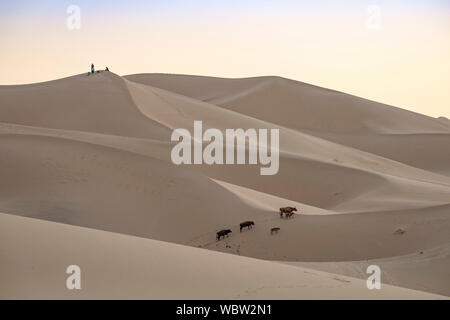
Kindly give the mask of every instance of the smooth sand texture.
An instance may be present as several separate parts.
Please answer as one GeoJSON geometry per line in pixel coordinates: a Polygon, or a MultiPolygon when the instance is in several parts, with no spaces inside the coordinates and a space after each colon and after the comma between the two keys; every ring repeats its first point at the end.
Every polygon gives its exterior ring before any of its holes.
{"type": "Polygon", "coordinates": [[[448,281],[442,281],[442,279],[450,279],[450,270],[448,267],[450,259],[450,243],[446,245],[404,256],[398,256],[390,258],[361,261],[339,262],[290,262],[288,264],[306,267],[363,279],[368,278],[365,272],[368,265],[376,265],[380,266],[382,273],[382,282],[389,283],[398,286],[402,286],[406,285],[417,290],[440,292],[448,295],[448,281]],[[439,273],[443,278],[434,276],[439,273]]]}
{"type": "MultiPolygon", "coordinates": [[[[217,297],[258,298],[306,298],[310,296],[294,285],[295,297],[290,296],[285,284],[289,276],[268,277],[264,268],[289,268],[280,272],[288,275],[304,271],[281,264],[241,258],[236,255],[295,264],[304,264],[331,272],[363,277],[354,267],[362,268],[366,260],[378,262],[385,269],[384,283],[450,296],[448,250],[441,249],[450,243],[450,126],[442,119],[435,119],[330,90],[276,77],[233,79],[151,74],[120,77],[112,73],[104,72],[92,76],[80,75],[44,83],[20,86],[0,86],[0,212],[28,218],[5,218],[5,228],[54,228],[54,232],[36,239],[58,251],[76,252],[76,257],[93,266],[92,255],[79,252],[59,239],[60,234],[73,229],[73,242],[82,241],[87,248],[95,244],[87,235],[92,233],[103,239],[97,251],[121,248],[117,258],[145,260],[146,248],[160,248],[155,255],[159,257],[168,247],[171,252],[144,284],[122,278],[126,293],[101,289],[101,281],[108,281],[101,275],[91,275],[92,282],[98,276],[97,290],[82,297],[167,298],[217,297]],[[280,128],[280,170],[276,176],[260,176],[260,166],[173,165],[170,159],[172,130],[176,128],[192,129],[194,120],[202,120],[205,128],[280,128]],[[184,292],[182,280],[176,296],[161,288],[149,293],[145,288],[166,269],[173,263],[178,250],[180,255],[193,255],[192,268],[215,269],[215,257],[233,267],[248,263],[250,279],[270,279],[269,284],[247,296],[235,275],[229,274],[219,281],[231,289],[221,292],[201,287],[195,296],[184,292]],[[291,220],[279,219],[278,208],[282,206],[296,206],[299,210],[291,220]],[[216,231],[229,227],[233,232],[227,239],[216,242],[216,231]],[[256,221],[253,229],[239,232],[239,223],[248,220],[256,221]],[[76,226],[112,232],[108,233],[28,219],[35,218],[76,226]],[[175,245],[131,237],[133,236],[179,244],[175,245]],[[269,234],[272,227],[282,228],[277,235],[269,234]],[[433,258],[425,260],[429,252],[433,252],[433,258]],[[225,256],[212,251],[234,254],[225,256]],[[410,259],[420,254],[421,259],[410,259]]],[[[7,240],[2,242],[2,251],[8,253],[8,259],[0,259],[0,270],[10,270],[10,279],[36,277],[40,271],[45,279],[54,277],[51,272],[40,269],[34,273],[7,262],[25,259],[9,233],[7,240]]],[[[0,290],[1,297],[51,297],[78,298],[49,284],[42,292],[26,289],[22,282],[14,289],[11,281],[8,290],[0,290]]],[[[311,297],[336,298],[373,298],[344,285],[340,294],[318,290],[311,297]]],[[[116,257],[110,264],[111,272],[127,272],[116,257]]],[[[374,298],[394,298],[398,291],[382,291],[374,298]]],[[[214,269],[204,278],[204,286],[218,277],[214,269]]],[[[48,256],[46,263],[61,261],[53,255],[48,256]]],[[[167,285],[172,291],[178,286],[175,280],[167,285]]],[[[322,278],[324,288],[334,287],[322,278]]],[[[145,273],[137,264],[133,271],[145,273]]]]}
{"type": "Polygon", "coordinates": [[[167,243],[32,219],[0,214],[0,257],[3,265],[0,280],[2,287],[0,299],[26,299],[30,298],[41,299],[191,299],[444,299],[445,297],[407,289],[385,285],[379,290],[368,290],[365,281],[361,280],[278,263],[246,258],[167,243]],[[81,291],[66,289],[67,267],[75,264],[81,268],[81,291]]]}
{"type": "Polygon", "coordinates": [[[399,161],[416,167],[449,175],[450,170],[449,149],[442,150],[441,145],[450,145],[450,121],[444,117],[436,119],[408,111],[384,105],[342,93],[278,77],[266,77],[242,79],[224,79],[208,77],[156,74],[138,74],[125,77],[130,80],[175,92],[207,102],[247,115],[279,125],[300,130],[325,139],[399,161]],[[422,160],[422,154],[427,154],[426,160],[422,160]]]}
{"type": "Polygon", "coordinates": [[[385,105],[335,91],[279,77],[264,77],[241,79],[227,79],[181,75],[153,74],[138,74],[124,77],[132,81],[178,93],[266,121],[294,129],[319,131],[339,133],[356,133],[360,134],[369,132],[386,133],[450,133],[450,126],[442,119],[440,120],[405,110],[385,105]]]}

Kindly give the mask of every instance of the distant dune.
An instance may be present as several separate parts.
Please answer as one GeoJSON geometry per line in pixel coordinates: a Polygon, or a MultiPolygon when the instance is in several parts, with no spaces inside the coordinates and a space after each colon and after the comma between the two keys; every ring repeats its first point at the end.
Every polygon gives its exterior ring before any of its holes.
{"type": "Polygon", "coordinates": [[[278,77],[227,79],[183,75],[141,74],[121,77],[109,71],[89,76],[84,74],[48,82],[16,86],[0,86],[0,213],[0,273],[9,283],[0,293],[1,298],[285,298],[289,299],[318,298],[440,298],[427,293],[449,296],[450,190],[450,122],[441,118],[437,119],[331,90],[278,77]],[[202,120],[204,128],[280,128],[280,169],[277,175],[261,176],[257,165],[222,166],[216,165],[174,165],[170,160],[172,130],[178,128],[193,130],[193,120],[202,120]],[[77,295],[59,287],[54,273],[72,258],[87,268],[91,285],[77,295]],[[373,292],[365,289],[365,281],[340,275],[363,278],[367,260],[386,268],[382,282],[396,286],[373,292]],[[278,208],[291,205],[300,209],[292,219],[279,219],[278,208]],[[234,231],[227,239],[216,241],[216,232],[225,228],[234,231]],[[239,232],[239,222],[256,221],[253,229],[239,232]],[[42,279],[50,279],[40,292],[29,290],[42,279]],[[109,280],[119,274],[122,282],[112,285],[109,280]],[[208,282],[213,282],[224,290],[211,290],[208,282]],[[282,229],[275,236],[269,233],[273,226],[282,229]],[[248,287],[239,281],[243,276],[248,280],[248,287]],[[197,291],[189,291],[195,281],[198,285],[197,291]],[[186,271],[188,280],[176,276],[186,271]],[[93,252],[106,252],[101,258],[93,252]],[[242,270],[240,277],[231,270],[242,270]],[[78,247],[92,248],[82,252],[78,247]],[[33,260],[37,267],[29,269],[33,260]]]}
{"type": "Polygon", "coordinates": [[[338,133],[356,133],[360,134],[369,133],[399,134],[416,133],[450,133],[450,127],[433,118],[405,110],[374,102],[354,96],[300,82],[278,77],[264,77],[240,79],[228,79],[181,75],[155,74],[138,74],[124,77],[128,80],[178,93],[199,100],[279,125],[294,129],[338,133]]]}

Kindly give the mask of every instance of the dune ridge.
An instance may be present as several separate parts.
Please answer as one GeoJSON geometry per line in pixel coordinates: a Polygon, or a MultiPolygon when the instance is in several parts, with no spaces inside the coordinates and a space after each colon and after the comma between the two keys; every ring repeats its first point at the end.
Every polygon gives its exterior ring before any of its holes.
{"type": "MultiPolygon", "coordinates": [[[[136,237],[173,243],[140,243],[137,252],[158,247],[158,255],[166,246],[173,252],[192,254],[203,261],[215,256],[231,264],[248,263],[249,268],[289,268],[279,263],[258,260],[280,261],[360,277],[358,261],[370,260],[388,267],[385,283],[450,296],[450,287],[443,285],[448,277],[448,252],[440,249],[450,242],[450,171],[448,147],[450,127],[443,121],[330,90],[278,77],[231,79],[173,75],[146,74],[121,77],[108,71],[93,76],[79,75],[49,82],[18,86],[0,86],[0,206],[5,226],[32,231],[48,227],[55,231],[48,238],[38,240],[48,246],[49,239],[54,239],[55,250],[72,249],[59,243],[60,233],[69,228],[74,231],[72,241],[92,232],[106,241],[124,242],[129,247],[136,237]],[[193,120],[202,120],[205,128],[280,128],[280,172],[274,176],[260,177],[258,166],[173,165],[170,159],[171,133],[176,127],[192,130],[193,120]],[[290,220],[279,219],[278,208],[286,205],[298,206],[299,212],[290,220]],[[225,227],[234,231],[229,238],[217,243],[215,233],[225,227]],[[253,230],[239,232],[239,223],[248,220],[257,222],[253,230]],[[402,275],[406,264],[421,281],[402,275]],[[433,257],[425,262],[410,257],[427,257],[432,253],[433,257]],[[282,229],[273,237],[269,231],[276,226],[282,229]],[[246,260],[238,255],[259,259],[246,260]],[[100,230],[84,231],[81,227],[100,230]]],[[[274,283],[288,279],[277,278],[258,293],[242,294],[231,289],[219,297],[272,297],[278,290],[274,283]]],[[[16,238],[9,234],[2,243],[10,261],[23,259],[14,254],[16,238]]],[[[392,289],[384,298],[424,296],[392,289]]],[[[156,297],[134,283],[132,297],[156,297]]],[[[344,296],[350,298],[360,294],[352,285],[363,281],[351,280],[344,296]]],[[[119,297],[101,289],[85,297],[119,297]]],[[[291,288],[296,298],[308,298],[300,287],[291,288]]],[[[334,297],[334,288],[328,294],[319,289],[311,296],[334,297]]],[[[55,297],[60,291],[50,287],[42,297],[55,297]]],[[[282,271],[292,275],[302,272],[296,266],[282,271]]],[[[9,291],[22,297],[25,286],[13,290],[9,291]]],[[[291,289],[284,287],[279,290],[288,299],[291,289]]],[[[13,279],[23,276],[27,269],[19,269],[13,279]]],[[[162,297],[171,297],[165,290],[158,286],[162,297]]],[[[262,270],[253,276],[255,280],[266,275],[262,270]]],[[[231,284],[238,286],[237,280],[230,275],[231,284]]],[[[328,285],[321,273],[319,282],[328,285]]],[[[77,255],[87,263],[89,256],[77,255]]],[[[10,270],[11,262],[0,265],[10,270]]],[[[196,263],[191,266],[197,268],[203,263],[196,263]]],[[[171,255],[166,262],[174,263],[171,255]]],[[[218,276],[212,271],[208,277],[218,276]]]]}

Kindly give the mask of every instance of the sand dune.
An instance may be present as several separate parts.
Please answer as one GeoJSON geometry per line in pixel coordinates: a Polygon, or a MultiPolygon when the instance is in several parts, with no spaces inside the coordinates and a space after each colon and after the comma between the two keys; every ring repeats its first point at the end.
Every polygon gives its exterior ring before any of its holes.
{"type": "Polygon", "coordinates": [[[208,178],[179,167],[167,164],[158,160],[110,148],[56,138],[18,135],[1,135],[0,173],[3,178],[12,183],[1,185],[2,198],[0,202],[0,207],[6,212],[76,225],[177,242],[184,242],[206,232],[213,234],[219,229],[232,223],[237,223],[245,217],[254,218],[258,211],[247,206],[236,197],[208,178]],[[222,201],[226,201],[228,207],[216,206],[222,201]]]}
{"type": "Polygon", "coordinates": [[[145,118],[136,108],[121,77],[109,72],[105,72],[92,76],[78,75],[67,78],[49,82],[26,85],[10,86],[0,86],[1,103],[0,108],[0,122],[4,122],[31,126],[102,133],[116,135],[167,140],[170,136],[171,132],[157,123],[145,118]]]}
{"type": "Polygon", "coordinates": [[[265,193],[233,184],[218,180],[213,180],[228,190],[235,194],[241,199],[252,206],[263,209],[269,211],[274,211],[274,208],[280,208],[286,206],[287,203],[297,208],[299,213],[295,212],[293,213],[295,214],[308,215],[320,215],[337,214],[337,212],[306,205],[298,202],[294,202],[286,199],[274,196],[270,194],[265,193]]]}
{"type": "Polygon", "coordinates": [[[367,290],[365,281],[349,277],[271,262],[240,257],[146,239],[24,218],[0,214],[0,256],[2,263],[0,299],[187,299],[270,299],[445,299],[441,296],[387,285],[383,285],[381,290],[367,290]],[[65,284],[68,276],[65,272],[67,267],[74,264],[81,268],[81,290],[67,290],[65,284]]]}
{"type": "Polygon", "coordinates": [[[356,133],[360,134],[369,132],[386,133],[450,133],[450,127],[433,118],[335,91],[279,77],[266,77],[239,79],[227,79],[207,77],[160,74],[138,74],[124,77],[132,81],[164,89],[207,102],[247,115],[293,129],[340,133],[356,133]]]}
{"type": "Polygon", "coordinates": [[[450,258],[450,246],[447,242],[445,245],[411,254],[402,256],[397,256],[390,258],[360,261],[340,262],[292,262],[288,264],[306,267],[349,276],[363,279],[367,278],[365,271],[369,265],[377,265],[381,268],[383,282],[398,286],[408,287],[416,290],[429,291],[449,296],[448,282],[440,280],[450,278],[450,270],[448,266],[450,258]]]}
{"type": "Polygon", "coordinates": [[[444,124],[448,126],[450,126],[450,119],[449,119],[446,117],[439,117],[437,120],[444,124]]]}
{"type": "MultiPolygon", "coordinates": [[[[333,218],[314,214],[319,210],[299,204],[300,215],[291,220],[280,220],[276,210],[282,202],[273,203],[269,201],[261,208],[249,204],[241,194],[237,194],[201,174],[154,159],[111,148],[57,138],[19,135],[1,135],[2,155],[0,159],[1,176],[6,180],[16,182],[2,185],[0,207],[5,212],[75,225],[221,250],[232,253],[267,259],[282,260],[336,261],[386,257],[414,252],[437,245],[448,238],[448,207],[427,208],[427,215],[422,217],[423,210],[372,214],[338,215],[333,218]],[[233,230],[235,236],[226,242],[215,243],[215,232],[225,227],[233,230]],[[252,233],[239,233],[239,222],[253,220],[258,225],[252,233]],[[411,227],[406,238],[393,237],[396,228],[411,227]],[[271,237],[269,229],[277,225],[283,229],[278,237],[271,237]],[[301,245],[301,250],[296,246],[284,246],[290,242],[301,245]],[[355,242],[359,240],[359,246],[349,251],[355,242]],[[92,194],[103,201],[92,201],[92,194]],[[408,221],[421,221],[417,226],[408,221]],[[361,234],[368,237],[360,240],[361,234]]],[[[255,200],[263,196],[259,193],[255,200]]]]}
{"type": "Polygon", "coordinates": [[[449,176],[450,174],[450,148],[444,148],[441,146],[450,146],[450,134],[421,134],[373,135],[360,135],[320,134],[314,133],[316,135],[333,142],[348,146],[400,162],[412,166],[436,173],[449,176]]]}
{"type": "MultiPolygon", "coordinates": [[[[31,279],[40,274],[55,281],[46,269],[31,271],[24,265],[35,258],[43,267],[49,261],[67,263],[52,253],[46,260],[43,248],[54,247],[55,252],[73,254],[75,245],[91,247],[100,240],[96,252],[109,252],[103,260],[93,260],[93,253],[75,255],[97,271],[100,264],[109,263],[111,272],[92,279],[95,288],[79,297],[122,297],[151,298],[178,297],[257,298],[362,297],[366,298],[425,297],[423,293],[395,288],[373,294],[366,290],[364,281],[354,279],[339,281],[337,276],[261,260],[307,263],[314,268],[361,278],[362,261],[370,260],[382,264],[391,284],[450,296],[450,288],[447,284],[449,261],[445,250],[437,250],[450,242],[450,187],[448,143],[450,127],[443,121],[329,90],[277,77],[230,79],[169,75],[136,75],[123,77],[105,72],[91,76],[80,75],[44,83],[20,86],[0,86],[0,212],[4,212],[1,227],[36,234],[36,239],[16,239],[17,232],[3,235],[1,254],[6,254],[1,270],[16,271],[10,279],[31,279]],[[174,165],[170,159],[172,129],[192,127],[194,120],[202,120],[205,128],[280,128],[280,169],[277,175],[260,177],[259,166],[174,165]],[[203,286],[192,294],[188,293],[190,281],[171,281],[186,256],[191,256],[189,268],[206,271],[192,274],[192,280],[202,274],[210,281],[217,281],[219,264],[229,266],[229,272],[216,282],[228,288],[220,293],[203,286]],[[118,273],[130,272],[137,278],[123,280],[124,293],[106,283],[118,273]],[[298,206],[299,211],[291,220],[279,219],[278,208],[286,205],[298,206]],[[230,270],[243,267],[249,282],[246,287],[230,270]],[[225,227],[234,231],[229,238],[216,242],[215,233],[225,227]],[[248,220],[256,221],[253,229],[239,232],[239,223],[248,220]],[[147,251],[164,259],[157,265],[142,253],[147,251]],[[26,258],[16,250],[17,246],[37,253],[26,258]],[[402,275],[403,270],[410,270],[418,280],[402,275]],[[52,230],[47,239],[39,235],[46,229],[52,230]],[[277,235],[269,234],[272,227],[282,228],[277,235]],[[146,291],[150,283],[155,283],[155,291],[146,291]],[[155,274],[146,275],[146,268],[154,268],[155,274]],[[112,259],[112,247],[121,251],[112,259]],[[255,285],[262,279],[268,279],[264,286],[255,285]],[[61,240],[62,234],[69,234],[67,243],[61,240]],[[30,218],[59,222],[65,225],[35,220],[30,218]],[[292,276],[300,282],[289,286],[292,276]],[[136,260],[136,266],[121,263],[136,260]],[[137,274],[146,280],[139,285],[137,274]],[[178,285],[179,295],[171,294],[178,285]],[[154,240],[176,243],[184,246],[158,242],[154,240]],[[423,260],[434,252],[434,259],[423,260]]],[[[49,284],[40,295],[27,296],[25,280],[0,292],[1,297],[73,297],[49,284]]]]}
{"type": "MultiPolygon", "coordinates": [[[[242,181],[230,180],[232,173],[223,174],[223,177],[216,175],[212,177],[252,188],[257,184],[260,191],[274,194],[281,197],[328,209],[332,208],[339,203],[341,211],[358,211],[365,206],[373,206],[372,199],[366,199],[362,195],[377,191],[376,198],[380,193],[390,195],[392,187],[397,189],[406,183],[407,193],[413,197],[404,199],[405,193],[400,190],[396,193],[397,198],[391,198],[388,203],[378,198],[376,205],[384,204],[383,210],[404,208],[407,201],[413,207],[429,205],[432,200],[436,205],[448,203],[450,196],[450,178],[412,167],[384,158],[339,145],[291,129],[280,127],[280,143],[281,157],[279,174],[265,179],[266,184],[246,176],[247,185],[242,181]],[[342,184],[343,176],[353,176],[351,191],[342,184]],[[422,204],[416,193],[432,193],[422,204]],[[330,184],[330,180],[340,183],[342,190],[330,184]],[[358,203],[348,203],[345,207],[341,202],[347,202],[351,199],[358,199],[358,203]],[[292,174],[302,174],[303,176],[292,179],[292,174]],[[382,180],[388,180],[383,189],[382,180]],[[297,172],[293,167],[304,169],[297,172]],[[311,190],[309,194],[305,193],[305,189],[311,190]],[[295,182],[295,187],[289,182],[295,182]],[[413,188],[418,190],[410,192],[413,188]],[[257,183],[251,184],[252,180],[257,183]]],[[[193,120],[202,119],[204,128],[279,128],[274,124],[218,108],[211,104],[205,103],[149,86],[137,84],[127,81],[131,94],[139,109],[151,119],[173,129],[180,128],[188,128],[192,132],[193,120]]],[[[212,167],[206,170],[226,170],[228,169],[212,167]]],[[[246,174],[241,171],[237,176],[242,177],[246,174]]],[[[254,176],[255,172],[248,172],[254,176]]]]}
{"type": "Polygon", "coordinates": [[[450,169],[448,153],[441,146],[450,144],[450,123],[447,118],[441,117],[437,119],[330,90],[303,83],[277,77],[266,77],[242,79],[225,79],[206,77],[158,74],[138,74],[125,77],[130,80],[175,92],[266,121],[289,128],[296,129],[344,145],[375,154],[423,169],[447,175],[450,169]],[[423,154],[427,155],[425,160],[423,154]]]}

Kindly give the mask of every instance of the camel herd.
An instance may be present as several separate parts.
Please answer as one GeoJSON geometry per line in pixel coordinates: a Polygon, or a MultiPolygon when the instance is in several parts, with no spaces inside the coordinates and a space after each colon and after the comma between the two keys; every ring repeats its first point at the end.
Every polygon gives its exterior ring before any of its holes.
{"type": "MultiPolygon", "coordinates": [[[[297,208],[293,207],[284,207],[279,209],[280,218],[283,219],[283,218],[288,219],[292,217],[297,210],[298,212],[297,208]]],[[[216,238],[218,242],[221,238],[223,238],[228,237],[230,233],[232,233],[233,232],[229,229],[225,229],[221,230],[216,233],[216,238]]],[[[254,221],[246,221],[241,223],[240,224],[240,231],[241,233],[244,228],[250,229],[255,225],[254,221]]],[[[271,227],[270,234],[272,235],[279,232],[281,228],[277,227],[273,227],[272,229],[271,227]]]]}

